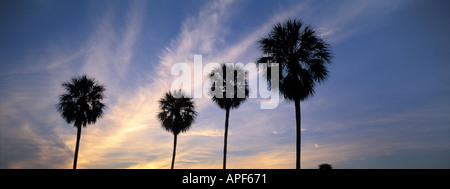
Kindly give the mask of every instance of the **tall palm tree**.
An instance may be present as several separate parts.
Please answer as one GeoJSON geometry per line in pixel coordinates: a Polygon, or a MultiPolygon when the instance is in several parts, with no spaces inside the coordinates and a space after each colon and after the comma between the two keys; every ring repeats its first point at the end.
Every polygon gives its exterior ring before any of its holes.
{"type": "MultiPolygon", "coordinates": [[[[279,91],[283,94],[285,99],[295,102],[296,122],[296,168],[300,170],[300,155],[301,149],[300,144],[301,140],[301,127],[300,102],[312,96],[315,92],[314,88],[316,84],[325,81],[328,75],[327,64],[331,63],[331,58],[330,45],[323,40],[310,26],[304,26],[300,20],[288,20],[283,24],[279,23],[274,26],[268,36],[263,38],[259,41],[260,47],[264,55],[257,62],[262,63],[278,63],[279,67],[279,91]]],[[[270,74],[267,74],[267,80],[270,85],[270,74]]],[[[267,68],[267,73],[271,73],[269,64],[267,68]]]]}
{"type": "Polygon", "coordinates": [[[225,126],[224,141],[223,164],[223,169],[226,169],[227,140],[228,136],[229,116],[230,109],[236,109],[248,98],[249,92],[245,71],[241,67],[230,64],[222,64],[213,70],[210,74],[211,83],[212,83],[209,93],[212,97],[213,102],[214,102],[222,109],[226,109],[225,126]]]}
{"type": "Polygon", "coordinates": [[[77,133],[76,146],[74,156],[73,169],[76,169],[79,149],[79,145],[81,136],[81,129],[89,124],[94,124],[98,118],[102,117],[105,109],[106,109],[106,105],[102,103],[104,97],[105,87],[97,82],[93,78],[89,78],[85,75],[78,77],[73,77],[70,82],[66,82],[62,84],[66,91],[67,92],[59,96],[59,102],[57,106],[59,111],[68,124],[73,123],[73,126],[77,128],[77,133]]]}
{"type": "Polygon", "coordinates": [[[161,123],[162,127],[169,132],[173,133],[174,137],[174,142],[171,169],[175,168],[174,167],[175,157],[176,153],[177,137],[180,132],[186,132],[190,128],[196,117],[197,113],[195,110],[195,106],[192,98],[180,90],[179,91],[167,92],[164,97],[159,100],[160,106],[161,111],[157,115],[158,119],[161,123]]]}

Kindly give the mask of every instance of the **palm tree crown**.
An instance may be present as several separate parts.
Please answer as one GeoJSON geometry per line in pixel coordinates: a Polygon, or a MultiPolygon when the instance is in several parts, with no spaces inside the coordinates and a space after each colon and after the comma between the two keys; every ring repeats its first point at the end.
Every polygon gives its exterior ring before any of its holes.
{"type": "Polygon", "coordinates": [[[239,107],[247,98],[249,94],[249,90],[245,71],[241,67],[231,64],[221,64],[220,67],[216,67],[210,74],[210,78],[212,83],[209,93],[212,97],[213,102],[214,102],[222,109],[234,109],[239,107]],[[231,76],[227,76],[227,72],[234,74],[231,76]]]}
{"type": "Polygon", "coordinates": [[[81,126],[86,127],[87,124],[94,124],[97,120],[99,118],[103,116],[103,112],[106,108],[105,104],[101,103],[104,97],[105,87],[96,82],[94,79],[89,78],[85,75],[80,77],[76,77],[72,78],[71,82],[66,82],[61,85],[65,88],[67,93],[61,95],[59,99],[58,110],[66,121],[69,124],[73,122],[75,127],[79,127],[81,126]]]}
{"type": "Polygon", "coordinates": [[[166,93],[163,98],[159,100],[161,112],[158,113],[158,118],[160,121],[163,128],[169,132],[173,133],[173,134],[177,135],[181,132],[186,132],[194,121],[198,113],[195,110],[194,103],[188,95],[181,91],[173,91],[173,93],[179,93],[174,95],[170,92],[166,93]],[[181,98],[175,98],[178,94],[181,98]]]}
{"type": "MultiPolygon", "coordinates": [[[[302,101],[313,95],[315,91],[314,89],[316,82],[322,82],[328,77],[328,71],[326,66],[331,60],[330,46],[309,26],[304,27],[300,20],[288,20],[283,24],[279,23],[275,25],[269,35],[259,41],[261,49],[265,55],[258,60],[259,64],[268,62],[275,63],[279,63],[280,68],[279,73],[280,82],[279,89],[286,99],[291,100],[298,100],[302,101]]],[[[267,78],[270,83],[270,73],[267,78]]]]}

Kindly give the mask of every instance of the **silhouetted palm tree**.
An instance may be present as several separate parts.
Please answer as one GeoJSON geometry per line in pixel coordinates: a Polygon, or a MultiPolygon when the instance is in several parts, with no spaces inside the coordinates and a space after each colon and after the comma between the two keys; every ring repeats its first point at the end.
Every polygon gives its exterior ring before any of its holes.
{"type": "Polygon", "coordinates": [[[104,97],[105,87],[97,82],[93,79],[89,78],[85,75],[81,76],[72,78],[71,82],[66,82],[62,84],[66,91],[67,92],[59,96],[58,110],[67,123],[73,123],[73,126],[77,128],[77,138],[75,151],[74,156],[73,169],[76,169],[77,165],[77,161],[82,127],[85,127],[89,124],[94,124],[97,120],[99,118],[103,116],[103,113],[106,108],[105,104],[101,103],[104,97]]]}
{"type": "MultiPolygon", "coordinates": [[[[300,102],[312,96],[314,93],[315,84],[325,81],[328,75],[327,65],[331,60],[330,46],[309,26],[304,27],[300,20],[288,20],[283,24],[279,23],[274,26],[268,36],[259,41],[260,47],[264,55],[258,61],[258,63],[278,63],[279,67],[279,91],[283,94],[285,99],[295,101],[296,123],[296,168],[300,170],[300,154],[301,150],[300,146],[301,130],[300,102]]],[[[269,84],[271,79],[270,72],[270,66],[269,64],[266,77],[269,84]]]]}
{"type": "Polygon", "coordinates": [[[171,169],[174,169],[174,164],[176,151],[177,139],[177,135],[181,132],[186,132],[194,121],[198,113],[195,110],[195,106],[192,98],[180,90],[178,91],[173,91],[174,95],[170,91],[165,94],[164,97],[159,100],[160,106],[161,111],[157,115],[158,119],[161,123],[162,127],[169,132],[173,133],[174,137],[174,142],[171,169]]]}
{"type": "Polygon", "coordinates": [[[230,64],[221,64],[221,66],[216,68],[211,72],[210,77],[212,84],[211,89],[208,93],[212,96],[212,100],[222,109],[226,109],[225,126],[224,141],[223,164],[223,169],[226,169],[227,140],[228,136],[229,115],[230,109],[236,109],[245,101],[249,94],[249,92],[246,75],[245,71],[241,67],[230,64]],[[233,76],[227,76],[227,72],[229,74],[233,74],[233,76]]]}

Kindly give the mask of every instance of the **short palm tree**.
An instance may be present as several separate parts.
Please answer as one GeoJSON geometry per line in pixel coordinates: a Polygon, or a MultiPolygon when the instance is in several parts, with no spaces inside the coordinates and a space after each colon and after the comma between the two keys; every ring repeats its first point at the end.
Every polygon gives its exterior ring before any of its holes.
{"type": "Polygon", "coordinates": [[[159,101],[161,111],[158,113],[157,117],[161,124],[163,128],[174,135],[174,140],[172,161],[171,168],[172,170],[174,167],[175,157],[176,153],[177,137],[179,133],[188,131],[197,116],[197,112],[195,110],[195,106],[192,98],[180,90],[179,91],[167,92],[159,101]]]}
{"type": "Polygon", "coordinates": [[[223,164],[223,169],[226,169],[227,140],[228,136],[229,116],[230,109],[235,109],[239,107],[247,98],[249,94],[248,84],[245,72],[241,67],[230,64],[222,64],[213,70],[210,74],[211,84],[211,89],[208,93],[212,96],[212,100],[222,109],[226,109],[225,126],[224,141],[223,164]]]}
{"type": "MultiPolygon", "coordinates": [[[[296,119],[296,168],[300,170],[300,156],[301,148],[300,146],[301,130],[300,102],[312,96],[315,92],[315,84],[325,81],[328,75],[327,64],[331,63],[331,57],[330,46],[309,26],[304,27],[300,20],[288,20],[283,24],[279,23],[274,26],[268,36],[263,38],[259,41],[260,47],[264,55],[258,60],[258,63],[279,63],[279,91],[283,94],[285,99],[294,101],[295,105],[296,119]]],[[[267,80],[270,85],[270,74],[268,74],[267,80]]],[[[270,65],[268,65],[267,73],[270,73],[270,65]]]]}
{"type": "Polygon", "coordinates": [[[66,91],[67,92],[59,96],[59,102],[57,106],[59,111],[68,124],[73,123],[73,126],[77,128],[77,135],[75,152],[74,156],[73,169],[76,169],[79,149],[79,145],[81,136],[81,129],[89,124],[94,124],[98,118],[102,117],[106,106],[102,102],[104,97],[105,87],[97,82],[93,79],[83,75],[84,76],[76,77],[72,78],[70,82],[66,82],[62,84],[66,91]]]}

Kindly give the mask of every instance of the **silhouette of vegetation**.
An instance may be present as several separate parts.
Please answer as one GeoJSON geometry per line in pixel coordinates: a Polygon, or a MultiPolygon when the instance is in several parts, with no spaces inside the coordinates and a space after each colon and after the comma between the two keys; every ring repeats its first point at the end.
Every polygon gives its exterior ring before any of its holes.
{"type": "Polygon", "coordinates": [[[164,97],[159,100],[160,106],[161,111],[158,113],[157,117],[160,122],[162,126],[166,131],[171,132],[174,136],[174,142],[172,160],[171,169],[175,168],[174,167],[175,157],[176,153],[177,137],[179,133],[188,131],[195,119],[197,115],[195,108],[194,101],[193,103],[192,98],[180,90],[179,91],[167,92],[164,97]]]}
{"type": "MultiPolygon", "coordinates": [[[[331,63],[331,58],[330,45],[325,42],[310,26],[304,26],[300,20],[287,20],[284,24],[279,23],[274,26],[268,36],[263,38],[259,41],[260,47],[264,55],[258,59],[258,63],[278,63],[279,67],[279,90],[287,100],[294,101],[295,105],[296,119],[296,169],[300,169],[301,137],[301,125],[300,102],[312,96],[316,92],[314,90],[316,83],[324,82],[328,75],[327,64],[331,63]]],[[[270,87],[271,77],[270,73],[271,66],[268,64],[266,72],[266,78],[270,87]]]]}
{"type": "Polygon", "coordinates": [[[332,165],[330,164],[325,163],[323,164],[318,165],[318,169],[332,169],[332,165]]]}
{"type": "Polygon", "coordinates": [[[93,79],[83,75],[84,76],[76,77],[72,78],[70,82],[66,82],[62,84],[66,91],[67,92],[59,96],[58,110],[61,114],[68,124],[73,123],[73,126],[77,128],[77,133],[76,146],[74,156],[73,169],[76,169],[79,149],[79,145],[81,136],[82,127],[85,127],[89,124],[94,124],[98,118],[102,117],[105,109],[106,109],[106,105],[102,103],[104,97],[105,87],[97,82],[93,79]]]}
{"type": "Polygon", "coordinates": [[[224,141],[223,164],[223,169],[226,169],[226,165],[227,143],[228,135],[229,117],[230,109],[235,109],[239,107],[247,98],[249,94],[248,84],[245,71],[241,67],[230,64],[221,64],[220,67],[215,68],[210,74],[209,78],[211,79],[211,87],[209,93],[212,97],[212,101],[216,103],[220,108],[226,110],[225,125],[224,141]],[[228,76],[227,73],[232,73],[234,76],[228,76]]]}

